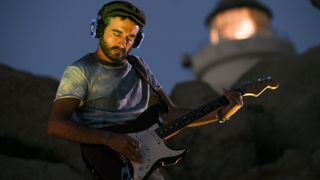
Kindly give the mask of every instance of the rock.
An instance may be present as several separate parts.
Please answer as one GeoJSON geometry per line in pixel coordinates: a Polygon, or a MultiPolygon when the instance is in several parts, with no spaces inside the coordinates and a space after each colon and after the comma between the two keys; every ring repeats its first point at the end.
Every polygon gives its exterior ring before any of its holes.
{"type": "MultiPolygon", "coordinates": [[[[17,71],[9,67],[0,64],[0,107],[1,111],[0,116],[0,142],[1,146],[0,150],[0,154],[16,159],[31,159],[22,166],[30,165],[36,161],[34,168],[38,167],[39,176],[34,177],[44,177],[49,180],[51,175],[55,175],[55,178],[60,179],[69,177],[63,173],[66,172],[66,167],[69,167],[68,171],[80,174],[86,170],[82,162],[79,148],[79,144],[47,136],[47,121],[58,84],[56,80],[46,77],[36,76],[26,72],[17,71]],[[42,172],[41,169],[45,168],[51,163],[60,164],[60,166],[52,166],[57,173],[52,173],[42,172]],[[44,163],[37,163],[40,161],[44,163]],[[65,167],[61,168],[63,164],[65,167]]],[[[11,174],[11,179],[23,179],[25,174],[16,173],[16,169],[20,167],[15,161],[9,165],[16,165],[11,167],[6,165],[6,161],[0,161],[1,167],[7,167],[8,172],[1,171],[0,174],[4,173],[11,174]]]]}
{"type": "Polygon", "coordinates": [[[39,180],[53,180],[57,179],[66,180],[80,180],[84,178],[81,175],[73,169],[67,165],[62,163],[52,163],[45,161],[29,159],[23,159],[12,157],[0,155],[0,167],[1,171],[0,175],[0,179],[24,180],[26,179],[39,180]]]}

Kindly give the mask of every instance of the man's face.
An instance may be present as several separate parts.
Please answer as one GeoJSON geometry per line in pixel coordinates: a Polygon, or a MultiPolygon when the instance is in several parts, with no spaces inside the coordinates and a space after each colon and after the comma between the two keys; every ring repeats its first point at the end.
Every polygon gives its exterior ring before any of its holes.
{"type": "Polygon", "coordinates": [[[100,47],[105,55],[108,59],[109,60],[114,63],[122,63],[125,58],[131,49],[135,39],[139,31],[139,26],[131,20],[127,18],[123,19],[120,17],[113,17],[115,18],[111,18],[109,25],[105,28],[104,33],[101,39],[100,40],[100,47]]]}

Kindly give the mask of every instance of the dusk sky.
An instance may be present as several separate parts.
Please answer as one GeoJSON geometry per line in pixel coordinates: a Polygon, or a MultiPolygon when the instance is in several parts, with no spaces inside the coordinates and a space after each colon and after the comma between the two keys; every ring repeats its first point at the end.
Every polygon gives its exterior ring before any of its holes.
{"type": "MultiPolygon", "coordinates": [[[[30,72],[34,74],[52,77],[59,80],[66,66],[90,52],[94,52],[97,47],[97,40],[89,37],[89,28],[90,20],[96,17],[97,12],[103,4],[110,1],[94,0],[57,0],[53,1],[43,0],[4,0],[0,7],[0,17],[2,24],[0,31],[1,37],[1,45],[0,62],[17,69],[30,72]]],[[[194,78],[192,72],[181,67],[181,58],[183,53],[195,53],[204,45],[208,43],[208,30],[204,24],[204,20],[216,5],[219,0],[147,0],[135,0],[131,2],[145,11],[147,18],[147,23],[144,29],[146,36],[140,49],[131,52],[140,56],[148,62],[150,67],[163,85],[166,91],[170,92],[176,83],[194,78]]],[[[313,7],[309,0],[259,0],[265,5],[270,8],[273,13],[272,25],[278,36],[289,39],[300,54],[308,49],[320,43],[320,10],[313,7]]]]}

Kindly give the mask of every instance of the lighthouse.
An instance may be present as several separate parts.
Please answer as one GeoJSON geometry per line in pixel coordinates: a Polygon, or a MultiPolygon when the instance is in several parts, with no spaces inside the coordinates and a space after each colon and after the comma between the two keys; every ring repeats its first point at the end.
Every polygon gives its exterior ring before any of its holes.
{"type": "Polygon", "coordinates": [[[214,8],[207,18],[205,23],[209,31],[209,42],[191,57],[188,63],[183,63],[189,65],[198,80],[205,82],[216,92],[221,93],[222,88],[229,88],[236,83],[242,75],[254,67],[257,63],[282,54],[295,54],[294,48],[289,40],[278,35],[271,26],[272,14],[271,10],[257,0],[221,0],[214,8]]]}

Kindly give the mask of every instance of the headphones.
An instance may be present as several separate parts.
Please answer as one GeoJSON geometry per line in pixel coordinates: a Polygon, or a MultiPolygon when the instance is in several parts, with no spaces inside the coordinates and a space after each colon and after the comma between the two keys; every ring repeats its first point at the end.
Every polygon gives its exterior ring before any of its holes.
{"type": "Polygon", "coordinates": [[[90,28],[90,36],[93,38],[101,38],[104,32],[106,25],[105,19],[108,17],[119,16],[130,18],[132,20],[140,26],[140,30],[137,35],[134,42],[132,47],[135,48],[139,48],[144,38],[144,34],[142,30],[145,24],[145,17],[144,12],[140,10],[136,7],[128,2],[122,1],[113,1],[111,2],[106,4],[100,9],[98,13],[98,17],[92,20],[91,19],[90,28]]]}

